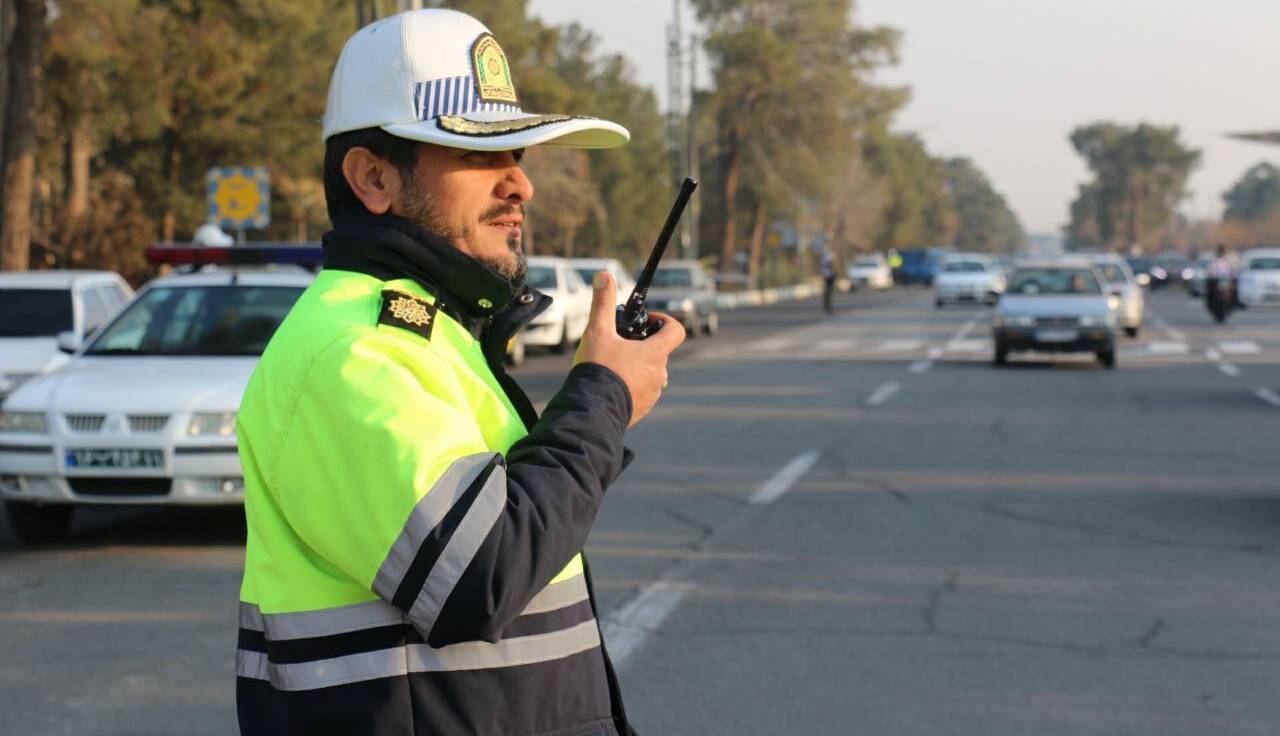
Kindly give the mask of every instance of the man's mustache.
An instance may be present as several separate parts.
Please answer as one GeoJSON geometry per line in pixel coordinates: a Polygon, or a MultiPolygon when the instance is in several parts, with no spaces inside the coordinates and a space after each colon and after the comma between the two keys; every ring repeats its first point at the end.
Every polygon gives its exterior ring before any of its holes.
{"type": "Polygon", "coordinates": [[[487,223],[491,221],[507,215],[516,214],[524,215],[524,209],[522,204],[503,203],[495,206],[482,214],[480,218],[482,223],[487,223]]]}

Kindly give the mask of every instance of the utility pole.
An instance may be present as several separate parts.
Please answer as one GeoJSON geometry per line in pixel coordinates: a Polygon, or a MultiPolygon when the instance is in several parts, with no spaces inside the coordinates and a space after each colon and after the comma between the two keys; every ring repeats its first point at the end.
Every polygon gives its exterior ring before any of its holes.
{"type": "MultiPolygon", "coordinates": [[[[667,140],[672,169],[671,186],[677,191],[688,169],[684,122],[685,91],[683,81],[683,47],[680,0],[673,0],[674,21],[667,26],[668,38],[668,93],[667,140]]],[[[680,232],[680,250],[683,257],[690,257],[690,241],[688,227],[683,227],[680,232]]]]}

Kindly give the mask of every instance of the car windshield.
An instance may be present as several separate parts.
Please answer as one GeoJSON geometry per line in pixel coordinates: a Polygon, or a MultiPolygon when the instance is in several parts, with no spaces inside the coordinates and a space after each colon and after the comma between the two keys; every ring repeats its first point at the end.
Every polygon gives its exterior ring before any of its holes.
{"type": "Polygon", "coordinates": [[[1280,270],[1280,257],[1259,257],[1250,259],[1248,265],[1248,270],[1280,270]]]}
{"type": "Polygon", "coordinates": [[[260,355],[275,331],[303,290],[299,287],[217,285],[158,287],[147,291],[125,310],[92,344],[85,353],[91,355],[230,355],[239,356],[260,355]]]}
{"type": "Polygon", "coordinates": [[[656,271],[652,284],[652,286],[660,288],[686,288],[692,286],[692,273],[689,269],[679,268],[661,268],[656,271]]]}
{"type": "Polygon", "coordinates": [[[946,263],[943,270],[947,273],[982,273],[986,271],[985,267],[982,263],[970,261],[959,261],[946,263]]]}
{"type": "Polygon", "coordinates": [[[0,289],[0,337],[55,337],[58,333],[74,329],[71,293],[64,289],[0,289]]]}
{"type": "Polygon", "coordinates": [[[1161,257],[1156,262],[1159,266],[1167,271],[1180,271],[1188,265],[1188,261],[1178,257],[1161,257]]]}
{"type": "Polygon", "coordinates": [[[555,266],[546,266],[530,265],[527,270],[526,282],[530,287],[541,290],[554,290],[558,288],[555,266]]]}
{"type": "Polygon", "coordinates": [[[1153,263],[1151,259],[1147,258],[1136,257],[1127,259],[1127,262],[1135,273],[1147,273],[1151,270],[1153,263]]]}
{"type": "Polygon", "coordinates": [[[1102,289],[1092,271],[1079,268],[1037,268],[1016,270],[1009,290],[1010,294],[1037,295],[1102,294],[1102,289]]]}
{"type": "Polygon", "coordinates": [[[1112,263],[1101,263],[1096,266],[1109,283],[1128,283],[1123,269],[1118,264],[1112,263]]]}

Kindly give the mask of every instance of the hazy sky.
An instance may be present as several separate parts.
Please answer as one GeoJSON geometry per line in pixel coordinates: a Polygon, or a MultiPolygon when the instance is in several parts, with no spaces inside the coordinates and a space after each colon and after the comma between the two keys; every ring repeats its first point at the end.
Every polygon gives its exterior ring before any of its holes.
{"type": "MultiPolygon", "coordinates": [[[[1183,210],[1196,216],[1217,216],[1223,192],[1249,166],[1263,159],[1280,160],[1280,149],[1224,139],[1225,131],[1280,128],[1280,98],[1274,61],[1280,48],[1280,0],[859,0],[857,18],[860,23],[893,25],[904,33],[900,65],[881,74],[883,82],[911,85],[914,99],[898,118],[898,128],[920,132],[934,154],[971,157],[985,170],[1030,231],[1051,231],[1066,222],[1068,204],[1088,174],[1065,138],[1073,126],[1101,119],[1180,125],[1184,141],[1203,150],[1203,163],[1191,179],[1192,198],[1183,210]]],[[[654,86],[665,101],[665,29],[673,10],[665,0],[531,0],[532,12],[554,23],[577,21],[600,34],[604,51],[626,54],[635,65],[641,82],[654,86]]]]}

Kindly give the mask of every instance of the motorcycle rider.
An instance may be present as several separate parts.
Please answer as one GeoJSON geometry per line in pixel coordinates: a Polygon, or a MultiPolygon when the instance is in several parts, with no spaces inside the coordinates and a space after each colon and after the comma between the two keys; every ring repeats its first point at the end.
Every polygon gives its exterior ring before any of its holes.
{"type": "Polygon", "coordinates": [[[1236,266],[1228,256],[1225,246],[1218,244],[1216,251],[1216,256],[1206,269],[1206,306],[1218,322],[1223,322],[1231,310],[1237,305],[1235,284],[1236,278],[1236,266]]]}

